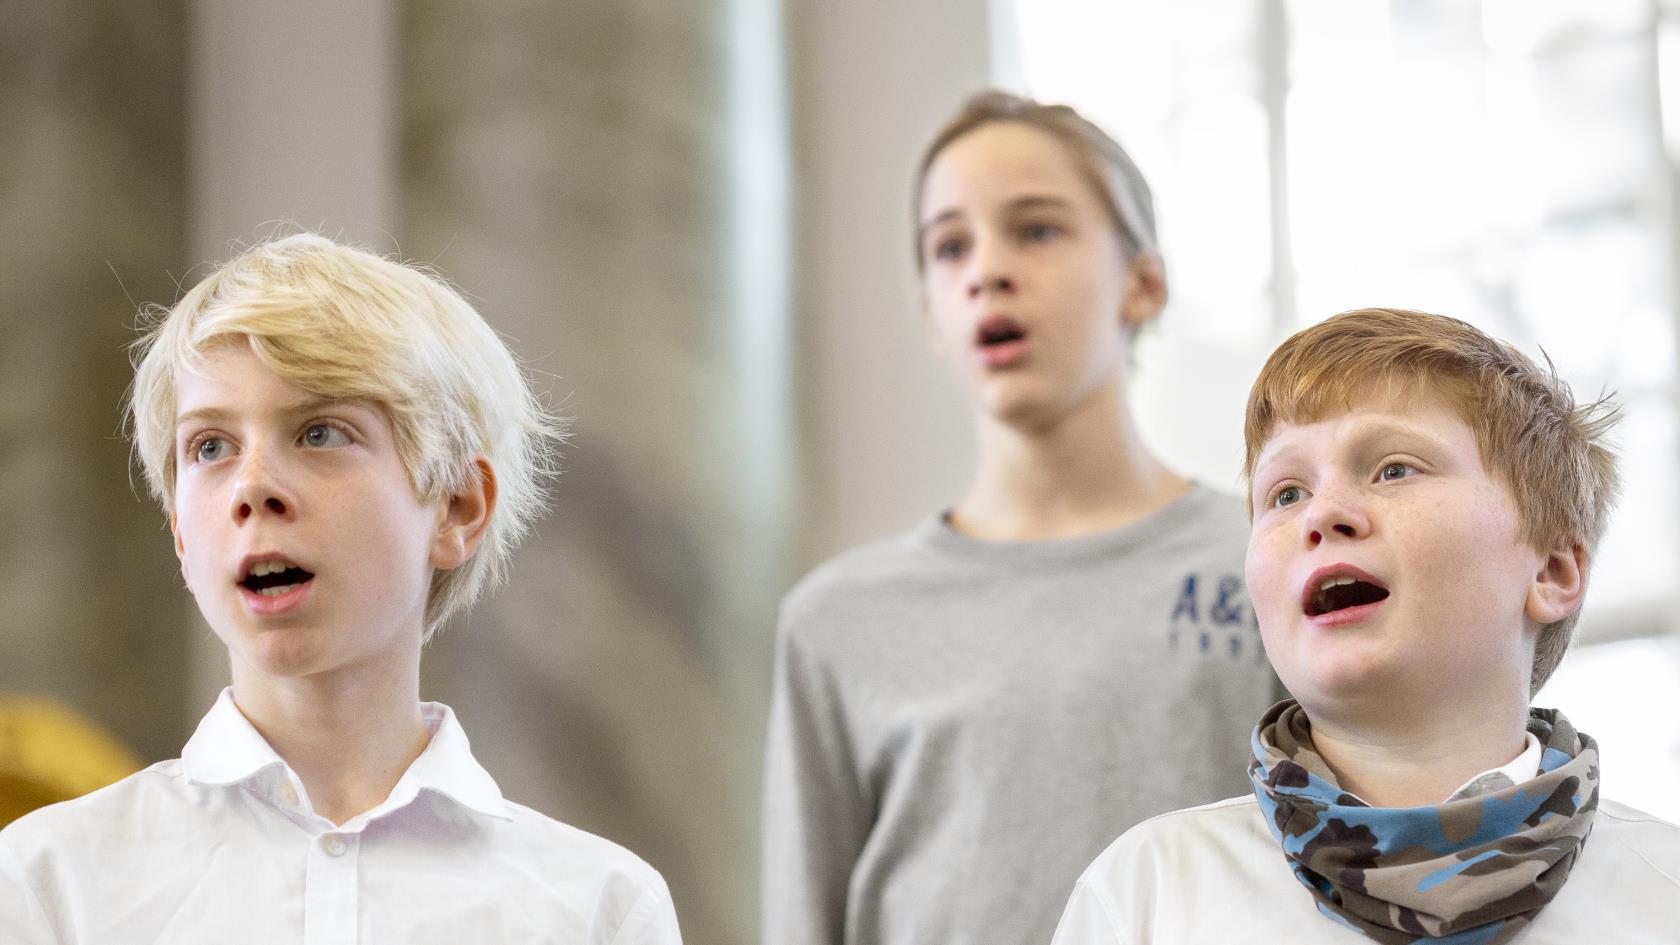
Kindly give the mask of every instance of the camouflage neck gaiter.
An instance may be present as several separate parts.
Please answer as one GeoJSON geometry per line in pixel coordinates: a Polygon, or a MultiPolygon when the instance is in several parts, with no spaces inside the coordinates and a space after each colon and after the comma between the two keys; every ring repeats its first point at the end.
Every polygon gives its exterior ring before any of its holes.
{"type": "Polygon", "coordinates": [[[1309,720],[1297,702],[1285,700],[1266,713],[1253,734],[1250,776],[1259,805],[1298,880],[1308,888],[1322,914],[1385,945],[1449,942],[1459,945],[1497,945],[1511,941],[1561,889],[1589,831],[1598,799],[1599,776],[1596,743],[1554,710],[1531,710],[1528,727],[1544,749],[1536,778],[1501,790],[1428,807],[1375,808],[1340,788],[1334,774],[1313,748],[1309,720]]]}

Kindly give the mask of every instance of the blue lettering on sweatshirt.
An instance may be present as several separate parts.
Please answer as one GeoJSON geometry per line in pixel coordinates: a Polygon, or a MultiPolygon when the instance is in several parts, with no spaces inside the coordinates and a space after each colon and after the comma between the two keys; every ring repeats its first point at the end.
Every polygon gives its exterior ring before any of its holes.
{"type": "Polygon", "coordinates": [[[1197,651],[1209,655],[1223,651],[1229,658],[1240,658],[1248,652],[1263,660],[1263,652],[1256,637],[1258,626],[1241,577],[1229,574],[1208,575],[1191,572],[1183,577],[1169,617],[1168,641],[1170,649],[1177,649],[1181,642],[1192,642],[1197,651]]]}

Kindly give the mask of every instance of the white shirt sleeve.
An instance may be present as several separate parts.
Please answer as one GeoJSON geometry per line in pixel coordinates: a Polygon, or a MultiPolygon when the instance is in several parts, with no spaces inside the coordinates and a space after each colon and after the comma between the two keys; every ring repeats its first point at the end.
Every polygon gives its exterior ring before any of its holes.
{"type": "Polygon", "coordinates": [[[681,939],[673,903],[663,882],[646,888],[631,909],[610,945],[681,945],[681,939]]]}
{"type": "Polygon", "coordinates": [[[1124,936],[1099,892],[1082,880],[1076,884],[1053,937],[1051,945],[1137,945],[1124,936]]]}
{"type": "Polygon", "coordinates": [[[0,838],[0,941],[12,945],[57,945],[58,940],[34,891],[28,886],[22,867],[8,845],[0,838]]]}

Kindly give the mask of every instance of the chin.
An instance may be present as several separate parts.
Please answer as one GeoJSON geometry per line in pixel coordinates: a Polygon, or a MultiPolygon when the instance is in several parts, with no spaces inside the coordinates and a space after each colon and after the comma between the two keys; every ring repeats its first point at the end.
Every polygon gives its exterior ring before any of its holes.
{"type": "Polygon", "coordinates": [[[290,628],[240,629],[238,640],[230,640],[226,634],[217,633],[235,657],[263,675],[274,678],[296,678],[311,675],[329,667],[332,657],[329,648],[310,630],[297,627],[290,628]]]}
{"type": "Polygon", "coordinates": [[[269,651],[250,654],[249,662],[251,666],[267,677],[274,679],[298,679],[318,674],[328,668],[327,662],[321,654],[295,651],[269,651]]]}
{"type": "Polygon", "coordinates": [[[1037,391],[1020,389],[985,391],[982,399],[985,409],[998,421],[1012,427],[1030,429],[1051,426],[1064,412],[1054,400],[1037,391]]]}
{"type": "Polygon", "coordinates": [[[1331,654],[1320,652],[1313,655],[1293,672],[1279,675],[1287,688],[1309,710],[1309,717],[1317,707],[1353,706],[1368,703],[1380,704],[1393,697],[1395,688],[1402,677],[1390,660],[1369,652],[1331,654]]]}

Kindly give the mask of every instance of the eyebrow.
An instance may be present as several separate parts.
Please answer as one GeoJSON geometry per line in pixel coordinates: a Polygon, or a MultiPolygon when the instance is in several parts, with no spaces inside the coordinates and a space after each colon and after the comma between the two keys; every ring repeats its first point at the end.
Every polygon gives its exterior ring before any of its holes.
{"type": "Polygon", "coordinates": [[[1358,427],[1350,438],[1350,442],[1356,447],[1365,447],[1374,439],[1396,436],[1419,441],[1432,445],[1443,445],[1443,440],[1423,430],[1406,424],[1389,420],[1373,420],[1358,427]]]}
{"type": "MultiPolygon", "coordinates": [[[[1004,207],[1005,212],[1016,212],[1044,207],[1067,208],[1073,206],[1070,202],[1060,197],[1045,195],[1028,195],[1010,200],[1004,207]]],[[[918,229],[918,237],[923,236],[929,230],[947,221],[961,217],[963,213],[959,208],[949,208],[922,222],[918,229]]]]}
{"type": "MultiPolygon", "coordinates": [[[[1356,428],[1347,441],[1354,450],[1368,449],[1372,441],[1389,436],[1397,436],[1414,440],[1433,446],[1443,446],[1443,441],[1422,430],[1404,423],[1385,419],[1368,421],[1356,428]]],[[[1290,459],[1299,448],[1295,444],[1291,444],[1269,454],[1263,450],[1254,465],[1254,473],[1251,477],[1251,488],[1261,477],[1259,473],[1278,461],[1290,459]]]]}
{"type": "MultiPolygon", "coordinates": [[[[312,413],[331,407],[354,406],[363,406],[360,402],[352,400],[320,397],[313,397],[300,400],[286,402],[276,405],[273,412],[285,416],[294,416],[312,413]]],[[[235,416],[234,412],[223,407],[209,406],[186,411],[177,416],[175,426],[177,430],[191,422],[202,422],[215,423],[226,422],[235,416]]]]}

